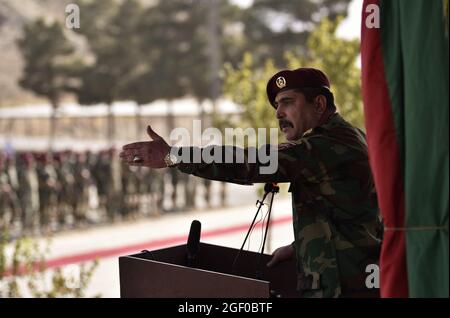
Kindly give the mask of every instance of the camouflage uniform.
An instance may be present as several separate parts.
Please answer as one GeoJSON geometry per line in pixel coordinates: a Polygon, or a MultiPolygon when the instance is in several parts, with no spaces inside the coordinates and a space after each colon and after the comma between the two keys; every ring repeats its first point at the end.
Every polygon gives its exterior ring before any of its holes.
{"type": "Polygon", "coordinates": [[[135,173],[140,169],[136,167],[131,167],[122,162],[121,169],[122,172],[121,177],[122,194],[120,197],[122,200],[121,204],[122,208],[121,210],[123,218],[137,217],[139,213],[140,203],[141,198],[139,193],[140,181],[138,177],[141,173],[135,173]]]}
{"type": "MultiPolygon", "coordinates": [[[[19,185],[16,167],[14,163],[13,157],[7,155],[4,160],[4,167],[0,167],[2,171],[0,173],[4,179],[2,183],[5,190],[9,188],[8,193],[9,202],[9,206],[11,210],[11,214],[10,225],[14,227],[20,224],[21,220],[21,212],[20,208],[19,199],[17,195],[19,189],[19,185]]],[[[2,212],[0,210],[0,215],[2,212]]]]}
{"type": "Polygon", "coordinates": [[[111,181],[109,177],[110,177],[107,153],[103,151],[94,158],[91,163],[91,173],[97,190],[98,202],[98,208],[100,211],[100,215],[104,215],[108,220],[110,216],[108,212],[107,206],[108,200],[107,196],[108,190],[108,185],[111,181]]]}
{"type": "Polygon", "coordinates": [[[26,234],[31,233],[34,229],[38,214],[40,205],[39,198],[39,186],[37,174],[35,170],[35,166],[34,161],[30,153],[24,153],[16,157],[17,163],[17,171],[19,186],[18,192],[19,202],[21,206],[22,215],[21,216],[22,231],[26,234]]]}
{"type": "Polygon", "coordinates": [[[183,190],[184,200],[184,207],[186,210],[190,210],[194,208],[195,208],[196,188],[196,178],[190,175],[186,174],[180,174],[179,180],[183,190]]]}
{"type": "Polygon", "coordinates": [[[149,169],[147,176],[147,182],[144,182],[148,185],[150,185],[149,192],[153,197],[154,204],[156,213],[154,214],[161,214],[165,211],[164,208],[164,200],[166,192],[165,191],[165,179],[164,177],[166,173],[165,169],[161,170],[157,170],[149,169]]]}
{"type": "Polygon", "coordinates": [[[64,227],[68,216],[73,214],[73,207],[77,198],[75,196],[75,180],[73,172],[72,165],[66,153],[62,153],[57,156],[54,162],[57,178],[57,221],[60,228],[64,227]]]}
{"type": "Polygon", "coordinates": [[[115,149],[110,149],[107,153],[105,157],[107,159],[106,166],[107,171],[106,188],[107,203],[106,203],[109,220],[115,222],[122,214],[122,201],[121,197],[122,189],[121,175],[122,173],[121,168],[121,164],[119,160],[118,156],[115,155],[115,149]]]}
{"type": "Polygon", "coordinates": [[[211,180],[205,178],[203,183],[204,193],[204,200],[207,207],[211,207],[211,180]]]}
{"type": "Polygon", "coordinates": [[[76,199],[77,197],[76,203],[74,206],[74,215],[76,224],[79,225],[88,222],[89,198],[89,188],[91,180],[91,176],[90,172],[88,168],[87,158],[86,154],[82,153],[77,153],[75,159],[73,170],[73,174],[75,182],[74,185],[74,192],[76,199]]]}
{"type": "Polygon", "coordinates": [[[8,229],[12,224],[14,215],[17,208],[17,198],[14,191],[8,181],[8,178],[4,170],[0,168],[0,233],[8,229]]]}
{"type": "MultiPolygon", "coordinates": [[[[223,181],[247,184],[254,182],[290,182],[293,208],[293,223],[295,238],[293,245],[296,251],[298,279],[298,288],[303,297],[327,297],[368,296],[372,294],[365,286],[365,265],[378,262],[379,254],[379,241],[375,237],[380,224],[376,195],[368,160],[367,147],[363,133],[346,122],[339,114],[334,114],[327,123],[308,131],[297,141],[278,146],[278,170],[272,174],[260,174],[259,170],[260,164],[247,162],[241,163],[210,164],[202,163],[181,163],[178,167],[181,171],[205,178],[223,181]]],[[[233,151],[235,156],[237,148],[231,147],[233,151]]]]}
{"type": "Polygon", "coordinates": [[[172,186],[172,192],[171,196],[172,206],[172,211],[177,211],[178,207],[178,191],[180,180],[180,172],[175,169],[169,169],[168,171],[170,178],[172,186]]]}
{"type": "Polygon", "coordinates": [[[56,190],[57,176],[56,172],[53,166],[49,161],[46,155],[42,155],[41,160],[37,162],[36,170],[38,179],[39,191],[38,189],[39,199],[39,222],[42,232],[45,233],[49,231],[51,227],[52,216],[53,217],[56,210],[57,198],[56,190]]]}
{"type": "Polygon", "coordinates": [[[225,182],[221,182],[220,187],[220,201],[221,206],[226,206],[227,204],[227,184],[225,182]]]}

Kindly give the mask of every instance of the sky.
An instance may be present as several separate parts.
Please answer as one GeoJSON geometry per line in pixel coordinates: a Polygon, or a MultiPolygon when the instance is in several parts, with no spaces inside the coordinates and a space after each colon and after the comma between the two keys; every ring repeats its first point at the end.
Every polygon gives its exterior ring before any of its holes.
{"type": "Polygon", "coordinates": [[[344,38],[349,39],[360,38],[361,22],[361,14],[362,10],[363,0],[352,0],[350,4],[349,10],[349,14],[339,27],[337,31],[337,35],[344,38]]]}
{"type": "MultiPolygon", "coordinates": [[[[338,29],[336,34],[340,37],[348,39],[360,38],[360,34],[361,12],[362,8],[363,0],[352,0],[349,7],[349,14],[338,29]]],[[[251,4],[253,0],[230,0],[234,3],[243,7],[247,7],[251,4]]]]}

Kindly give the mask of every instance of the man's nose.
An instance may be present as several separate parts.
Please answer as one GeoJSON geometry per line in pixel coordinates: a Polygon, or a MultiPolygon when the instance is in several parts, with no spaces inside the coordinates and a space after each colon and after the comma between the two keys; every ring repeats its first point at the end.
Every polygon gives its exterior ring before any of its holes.
{"type": "Polygon", "coordinates": [[[281,119],[285,117],[285,115],[281,108],[279,106],[276,110],[276,117],[277,119],[281,119]]]}

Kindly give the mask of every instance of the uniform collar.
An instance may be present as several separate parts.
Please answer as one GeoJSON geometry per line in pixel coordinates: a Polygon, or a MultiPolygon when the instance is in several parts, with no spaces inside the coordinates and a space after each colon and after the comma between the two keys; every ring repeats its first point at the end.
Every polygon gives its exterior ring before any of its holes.
{"type": "Polygon", "coordinates": [[[308,136],[319,130],[319,131],[323,129],[327,129],[333,126],[337,123],[341,121],[342,118],[338,112],[334,112],[334,113],[329,114],[327,119],[320,125],[315,127],[308,130],[303,133],[302,137],[298,138],[300,139],[308,136]]]}

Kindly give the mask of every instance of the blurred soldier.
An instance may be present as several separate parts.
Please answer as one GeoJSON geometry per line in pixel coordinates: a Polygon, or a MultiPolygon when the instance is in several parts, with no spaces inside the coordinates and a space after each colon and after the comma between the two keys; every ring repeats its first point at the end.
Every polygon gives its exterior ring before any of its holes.
{"type": "Polygon", "coordinates": [[[220,203],[222,207],[225,207],[227,204],[227,183],[225,182],[220,182],[220,203]]]}
{"type": "Polygon", "coordinates": [[[212,183],[210,179],[202,179],[203,183],[204,193],[204,200],[207,208],[211,207],[211,183],[212,183]]]}
{"type": "Polygon", "coordinates": [[[8,180],[8,184],[10,185],[12,193],[11,194],[12,200],[12,204],[14,205],[12,218],[11,223],[15,228],[20,227],[21,219],[21,214],[22,214],[19,202],[18,193],[19,189],[19,185],[16,166],[15,163],[15,155],[12,153],[8,154],[8,152],[5,157],[5,172],[8,180]]]}
{"type": "MultiPolygon", "coordinates": [[[[72,163],[70,161],[70,152],[66,151],[55,154],[54,164],[57,176],[57,221],[60,228],[64,228],[68,221],[68,217],[73,216],[73,207],[74,207],[76,198],[74,194],[75,180],[72,167],[72,163]]],[[[75,226],[74,222],[71,226],[75,226]]]]}
{"type": "Polygon", "coordinates": [[[39,189],[39,221],[41,233],[48,233],[51,228],[51,222],[56,211],[57,199],[56,193],[57,177],[49,155],[45,153],[37,154],[37,161],[36,170],[38,179],[39,189]]]}
{"type": "Polygon", "coordinates": [[[16,227],[13,228],[15,218],[19,213],[19,207],[17,195],[12,186],[8,174],[8,169],[6,165],[6,156],[5,158],[1,152],[0,155],[0,235],[5,231],[9,232],[9,234],[17,235],[16,227]]]}
{"type": "Polygon", "coordinates": [[[131,200],[132,192],[131,188],[132,186],[130,178],[131,174],[130,167],[122,163],[121,166],[121,182],[122,192],[120,196],[121,213],[122,219],[127,219],[131,214],[132,207],[130,206],[132,205],[131,200]]]}
{"type": "Polygon", "coordinates": [[[105,160],[103,163],[106,168],[106,172],[105,174],[106,180],[104,180],[106,187],[106,199],[107,211],[110,221],[115,222],[122,213],[121,212],[122,207],[121,200],[122,193],[121,172],[121,163],[116,154],[116,150],[112,148],[105,152],[104,159],[105,160]]]}
{"type": "MultiPolygon", "coordinates": [[[[8,179],[4,170],[0,169],[0,235],[2,235],[4,231],[8,230],[11,217],[11,207],[12,209],[11,200],[11,194],[12,190],[9,184],[8,179]]],[[[3,163],[0,158],[0,168],[2,168],[3,163]]]]}
{"type": "Polygon", "coordinates": [[[75,221],[77,225],[84,225],[87,221],[87,214],[89,206],[89,186],[91,181],[91,177],[90,172],[87,165],[87,157],[85,153],[75,153],[74,174],[74,196],[77,198],[76,203],[74,206],[74,215],[75,221]]]}
{"type": "Polygon", "coordinates": [[[97,224],[101,219],[103,210],[100,207],[100,201],[97,182],[97,175],[96,166],[98,163],[100,153],[98,152],[87,151],[87,167],[90,173],[91,178],[89,188],[89,210],[95,210],[92,216],[94,218],[90,221],[95,221],[97,224]]]}
{"type": "Polygon", "coordinates": [[[102,151],[97,154],[96,159],[91,170],[94,181],[97,189],[98,203],[98,207],[100,214],[109,219],[109,215],[107,209],[107,199],[108,201],[107,192],[107,186],[110,181],[111,183],[110,177],[108,160],[108,155],[106,151],[102,151]]]}
{"type": "Polygon", "coordinates": [[[144,167],[142,170],[144,173],[145,177],[142,181],[142,189],[146,186],[146,190],[150,198],[148,207],[150,211],[148,211],[150,215],[159,215],[164,212],[165,184],[165,177],[166,173],[165,169],[158,170],[150,169],[144,167]]]}
{"type": "Polygon", "coordinates": [[[172,207],[172,211],[177,211],[178,205],[178,188],[180,175],[177,169],[169,169],[168,168],[167,173],[169,176],[171,182],[172,188],[171,201],[172,207]]]}
{"type": "Polygon", "coordinates": [[[195,208],[196,189],[196,185],[197,181],[196,178],[190,175],[181,173],[180,176],[180,183],[182,186],[184,197],[185,210],[190,210],[195,208]]]}
{"type": "Polygon", "coordinates": [[[22,216],[22,232],[25,234],[31,234],[35,227],[38,215],[39,207],[39,186],[33,158],[30,152],[26,152],[16,156],[17,167],[17,171],[19,186],[18,197],[20,198],[19,202],[21,207],[22,216]]]}
{"type": "Polygon", "coordinates": [[[136,195],[138,203],[136,209],[136,214],[148,215],[154,213],[154,209],[151,190],[151,184],[147,184],[146,181],[148,179],[148,175],[149,169],[137,167],[128,166],[130,173],[134,175],[134,179],[136,195]]]}
{"type": "Polygon", "coordinates": [[[128,166],[128,165],[121,163],[121,182],[122,194],[117,197],[121,200],[121,208],[122,216],[126,219],[132,217],[136,217],[139,211],[140,196],[139,195],[139,181],[137,177],[137,174],[132,171],[132,168],[137,170],[138,168],[128,166]]]}

